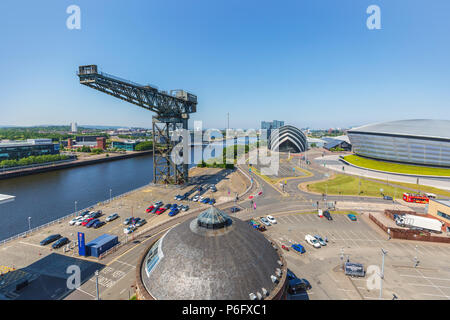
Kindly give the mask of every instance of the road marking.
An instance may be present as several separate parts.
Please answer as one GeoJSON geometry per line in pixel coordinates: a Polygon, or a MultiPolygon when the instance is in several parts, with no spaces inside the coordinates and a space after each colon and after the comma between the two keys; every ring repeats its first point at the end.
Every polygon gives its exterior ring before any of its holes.
{"type": "Polygon", "coordinates": [[[408,285],[415,286],[431,287],[441,288],[450,289],[450,286],[443,286],[433,285],[423,284],[411,283],[407,283],[408,285]]]}
{"type": "Polygon", "coordinates": [[[91,298],[95,298],[97,297],[85,291],[80,288],[77,288],[75,289],[87,295],[93,297],[91,298]]]}
{"type": "MultiPolygon", "coordinates": [[[[425,279],[437,280],[446,281],[450,281],[450,278],[441,278],[431,277],[427,277],[422,275],[421,277],[425,279]]],[[[417,278],[417,275],[401,275],[399,276],[408,277],[412,277],[417,278]]]]}
{"type": "Polygon", "coordinates": [[[44,250],[48,248],[49,247],[45,247],[38,245],[34,244],[20,241],[19,243],[31,246],[37,247],[41,249],[45,249],[44,250]]]}
{"type": "Polygon", "coordinates": [[[118,260],[115,261],[125,265],[130,266],[128,267],[136,268],[136,267],[132,265],[122,261],[118,260]]]}
{"type": "Polygon", "coordinates": [[[425,277],[424,276],[419,270],[415,269],[418,274],[419,272],[419,275],[428,280],[428,282],[432,284],[434,288],[438,290],[441,294],[445,296],[449,299],[450,299],[450,296],[445,295],[445,293],[431,281],[425,277]]]}
{"type": "Polygon", "coordinates": [[[444,297],[448,299],[450,299],[450,296],[444,295],[429,294],[421,294],[424,295],[429,296],[440,297],[444,297]]]}

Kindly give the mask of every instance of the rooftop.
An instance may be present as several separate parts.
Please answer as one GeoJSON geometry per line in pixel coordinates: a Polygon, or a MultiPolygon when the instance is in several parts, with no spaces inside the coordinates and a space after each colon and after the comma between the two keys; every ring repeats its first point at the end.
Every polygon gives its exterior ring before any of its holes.
{"type": "Polygon", "coordinates": [[[357,132],[362,133],[374,133],[412,136],[445,139],[450,140],[450,120],[442,120],[420,119],[415,119],[411,120],[403,120],[379,123],[370,124],[349,130],[348,133],[353,133],[357,132]]]}
{"type": "Polygon", "coordinates": [[[446,206],[450,207],[450,199],[434,199],[434,201],[435,201],[446,206]]]}

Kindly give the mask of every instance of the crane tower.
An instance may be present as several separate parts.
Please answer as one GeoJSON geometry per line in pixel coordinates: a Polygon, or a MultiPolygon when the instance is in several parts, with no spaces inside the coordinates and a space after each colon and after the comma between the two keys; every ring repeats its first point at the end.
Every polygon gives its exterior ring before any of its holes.
{"type": "Polygon", "coordinates": [[[97,65],[88,65],[84,66],[79,66],[78,75],[81,84],[92,88],[141,107],[157,114],[152,117],[153,149],[153,183],[178,184],[183,184],[188,182],[188,162],[178,164],[172,160],[171,154],[175,146],[180,140],[172,141],[170,134],[178,129],[185,129],[187,133],[189,115],[196,112],[197,104],[197,96],[183,90],[160,91],[157,87],[150,85],[142,85],[126,80],[98,71],[97,65]]]}

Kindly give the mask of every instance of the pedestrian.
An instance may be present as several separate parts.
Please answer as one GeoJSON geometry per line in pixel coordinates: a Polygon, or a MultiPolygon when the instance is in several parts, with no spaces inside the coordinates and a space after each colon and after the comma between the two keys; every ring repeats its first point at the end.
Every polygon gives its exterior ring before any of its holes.
{"type": "Polygon", "coordinates": [[[391,238],[391,232],[389,227],[387,230],[388,236],[388,240],[392,239],[391,238]]]}

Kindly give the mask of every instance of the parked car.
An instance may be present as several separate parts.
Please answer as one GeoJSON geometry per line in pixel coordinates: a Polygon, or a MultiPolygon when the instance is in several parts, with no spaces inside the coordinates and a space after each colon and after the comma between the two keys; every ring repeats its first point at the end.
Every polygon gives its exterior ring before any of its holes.
{"type": "Polygon", "coordinates": [[[184,205],[183,207],[182,205],[182,211],[188,211],[189,210],[189,206],[188,205],[184,205]]]}
{"type": "Polygon", "coordinates": [[[134,218],[135,217],[128,217],[130,218],[126,218],[123,222],[124,225],[129,225],[134,218]]]}
{"type": "Polygon", "coordinates": [[[326,246],[327,244],[325,240],[323,239],[322,238],[320,235],[314,235],[314,238],[318,241],[321,246],[326,246]]]}
{"type": "Polygon", "coordinates": [[[344,266],[345,274],[350,276],[353,277],[365,277],[365,272],[364,267],[363,265],[358,263],[346,262],[344,266]]]}
{"type": "Polygon", "coordinates": [[[210,188],[211,191],[213,192],[217,192],[217,189],[215,185],[211,185],[210,188]]]}
{"type": "Polygon", "coordinates": [[[66,244],[67,244],[71,241],[66,237],[62,238],[61,238],[54,243],[53,242],[52,248],[55,249],[59,248],[65,245],[66,244]]]}
{"type": "Polygon", "coordinates": [[[261,217],[260,220],[261,222],[268,226],[270,226],[271,225],[269,221],[264,217],[261,217]]]}
{"type": "Polygon", "coordinates": [[[290,280],[295,279],[298,277],[289,269],[287,269],[287,279],[290,280]]]}
{"type": "Polygon", "coordinates": [[[173,208],[168,215],[172,217],[179,213],[179,209],[177,208],[173,208]]]}
{"type": "Polygon", "coordinates": [[[154,213],[158,215],[159,215],[163,213],[167,210],[165,207],[161,207],[154,213]]]}
{"type": "Polygon", "coordinates": [[[291,248],[300,253],[305,253],[306,251],[304,247],[300,244],[293,244],[292,243],[291,248]]]}
{"type": "Polygon", "coordinates": [[[135,231],[136,227],[134,225],[130,225],[126,228],[124,228],[124,232],[125,234],[129,234],[135,231]]]}
{"type": "Polygon", "coordinates": [[[95,223],[99,221],[101,221],[97,218],[95,219],[94,219],[88,222],[86,225],[87,228],[91,228],[93,225],[95,223]]]}
{"type": "Polygon", "coordinates": [[[81,224],[83,226],[87,226],[87,224],[91,221],[95,219],[91,217],[92,218],[88,218],[84,220],[81,224]]]}
{"type": "Polygon", "coordinates": [[[89,215],[91,216],[88,216],[91,218],[95,218],[93,219],[100,217],[102,212],[103,211],[98,210],[100,211],[96,211],[89,215]]]}
{"type": "Polygon", "coordinates": [[[230,212],[233,213],[237,212],[241,210],[239,207],[232,207],[231,209],[230,207],[230,212]]]}
{"type": "Polygon", "coordinates": [[[211,198],[208,203],[211,205],[214,205],[216,202],[217,201],[213,198],[211,198]]]}
{"type": "Polygon", "coordinates": [[[383,199],[385,200],[389,200],[392,201],[393,199],[393,197],[385,195],[384,197],[383,195],[383,199]]]}
{"type": "Polygon", "coordinates": [[[297,294],[297,293],[306,291],[310,289],[311,289],[311,284],[305,279],[296,278],[289,280],[288,289],[288,293],[291,294],[297,294]]]}
{"type": "Polygon", "coordinates": [[[307,234],[306,236],[305,234],[305,241],[311,245],[316,248],[321,248],[321,246],[317,239],[311,235],[307,234]]]}
{"type": "Polygon", "coordinates": [[[330,221],[333,220],[331,215],[329,211],[327,211],[327,210],[323,212],[323,216],[328,220],[330,221]]]}
{"type": "Polygon", "coordinates": [[[47,237],[41,241],[40,240],[40,245],[44,245],[43,246],[53,242],[61,238],[62,236],[59,234],[55,234],[51,235],[47,237]]]}
{"type": "Polygon", "coordinates": [[[107,223],[103,221],[98,221],[94,223],[92,227],[95,229],[99,228],[107,223]]]}
{"type": "Polygon", "coordinates": [[[272,224],[276,224],[277,222],[275,218],[273,216],[269,215],[266,217],[268,221],[272,224]]]}
{"type": "Polygon", "coordinates": [[[162,206],[163,204],[163,202],[162,201],[158,201],[154,203],[154,206],[162,206]]]}
{"type": "Polygon", "coordinates": [[[119,217],[118,213],[114,213],[110,215],[106,218],[107,223],[108,222],[112,221],[118,218],[119,217]]]}
{"type": "Polygon", "coordinates": [[[348,217],[351,221],[357,221],[357,219],[355,215],[353,214],[349,214],[347,215],[348,217]]]}
{"type": "Polygon", "coordinates": [[[84,218],[82,217],[84,216],[78,216],[69,221],[69,225],[75,225],[76,222],[84,218]]]}
{"type": "Polygon", "coordinates": [[[205,204],[208,203],[210,200],[210,198],[205,198],[200,202],[205,204]]]}
{"type": "Polygon", "coordinates": [[[139,227],[147,223],[148,222],[144,219],[142,219],[138,221],[135,225],[137,227],[139,227]]]}
{"type": "Polygon", "coordinates": [[[150,206],[146,209],[146,212],[149,213],[156,207],[153,205],[152,205],[150,206]]]}
{"type": "Polygon", "coordinates": [[[174,200],[180,200],[181,195],[179,194],[175,196],[174,195],[174,200]]]}
{"type": "Polygon", "coordinates": [[[158,211],[161,206],[159,205],[155,206],[150,212],[150,213],[155,214],[156,212],[157,211],[158,211]]]}
{"type": "Polygon", "coordinates": [[[166,204],[164,207],[166,210],[170,208],[171,208],[172,205],[170,204],[166,204]]]}
{"type": "Polygon", "coordinates": [[[287,250],[285,251],[289,251],[289,248],[287,246],[283,245],[282,244],[282,249],[287,250]]]}
{"type": "Polygon", "coordinates": [[[197,202],[199,200],[199,196],[197,195],[193,197],[192,200],[193,202],[197,202]]]}
{"type": "Polygon", "coordinates": [[[83,223],[81,222],[85,222],[83,221],[87,219],[83,217],[83,218],[80,219],[75,222],[74,225],[79,226],[83,223]]]}

